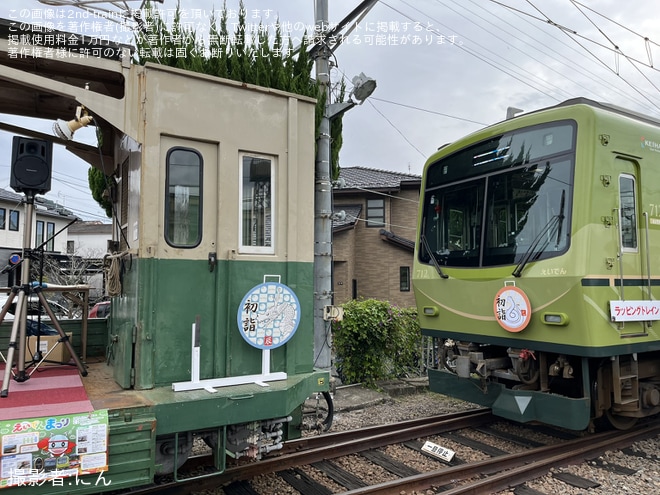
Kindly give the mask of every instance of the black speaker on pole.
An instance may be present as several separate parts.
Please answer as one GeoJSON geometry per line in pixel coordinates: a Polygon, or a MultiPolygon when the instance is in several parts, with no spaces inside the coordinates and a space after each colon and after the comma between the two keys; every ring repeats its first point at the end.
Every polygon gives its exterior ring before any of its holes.
{"type": "Polygon", "coordinates": [[[31,192],[40,194],[44,194],[50,190],[51,186],[52,160],[52,142],[50,141],[27,138],[16,136],[13,139],[10,185],[16,192],[31,192]]]}

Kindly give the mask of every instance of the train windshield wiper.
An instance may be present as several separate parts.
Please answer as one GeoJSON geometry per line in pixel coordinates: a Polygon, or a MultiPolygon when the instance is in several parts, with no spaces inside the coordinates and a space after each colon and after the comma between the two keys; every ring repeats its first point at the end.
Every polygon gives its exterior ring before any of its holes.
{"type": "Polygon", "coordinates": [[[561,241],[561,236],[564,217],[565,195],[565,190],[562,190],[562,194],[560,204],[559,221],[558,225],[558,229],[555,247],[555,250],[557,250],[561,241]]]}
{"type": "Polygon", "coordinates": [[[516,277],[520,277],[523,270],[530,260],[534,259],[540,255],[545,249],[549,243],[549,240],[553,235],[555,228],[557,232],[556,249],[559,246],[564,217],[565,195],[565,191],[562,191],[559,214],[553,215],[547,223],[535,238],[512,273],[516,277]],[[542,245],[540,243],[545,237],[545,241],[542,245]]]}
{"type": "Polygon", "coordinates": [[[421,241],[431,260],[437,272],[441,278],[446,279],[448,278],[448,275],[444,274],[428,243],[426,237],[422,233],[421,237],[421,241]]]}

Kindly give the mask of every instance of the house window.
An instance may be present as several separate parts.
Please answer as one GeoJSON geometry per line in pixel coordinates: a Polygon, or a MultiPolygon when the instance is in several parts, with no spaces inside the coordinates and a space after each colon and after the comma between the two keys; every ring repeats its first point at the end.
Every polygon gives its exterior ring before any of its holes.
{"type": "Polygon", "coordinates": [[[75,251],[75,241],[71,240],[68,240],[67,243],[67,254],[73,254],[75,251]]]}
{"type": "Polygon", "coordinates": [[[385,223],[385,203],[384,199],[368,199],[367,202],[367,212],[366,210],[367,227],[384,227],[385,223]]]}
{"type": "Polygon", "coordinates": [[[166,242],[174,247],[187,248],[196,247],[201,242],[202,230],[202,173],[203,163],[202,156],[195,150],[187,148],[176,147],[170,149],[167,154],[166,163],[165,235],[166,242]]]}
{"type": "Polygon", "coordinates": [[[261,253],[270,254],[274,253],[274,189],[273,185],[274,169],[274,160],[268,157],[248,155],[241,155],[241,186],[240,190],[241,218],[240,226],[241,252],[250,253],[261,253]]]}
{"type": "Polygon", "coordinates": [[[55,224],[52,222],[47,222],[46,227],[46,237],[47,243],[45,249],[52,252],[54,251],[55,224]]]}
{"type": "Polygon", "coordinates": [[[400,266],[400,292],[410,292],[410,267],[406,266],[400,266]]]}
{"type": "Polygon", "coordinates": [[[44,241],[44,221],[38,220],[36,223],[35,248],[41,246],[44,241]]]}
{"type": "Polygon", "coordinates": [[[4,230],[6,227],[6,209],[4,208],[0,208],[0,229],[4,230]]]}
{"type": "Polygon", "coordinates": [[[12,231],[18,231],[19,229],[19,211],[15,210],[10,210],[9,217],[9,230],[12,231]]]}

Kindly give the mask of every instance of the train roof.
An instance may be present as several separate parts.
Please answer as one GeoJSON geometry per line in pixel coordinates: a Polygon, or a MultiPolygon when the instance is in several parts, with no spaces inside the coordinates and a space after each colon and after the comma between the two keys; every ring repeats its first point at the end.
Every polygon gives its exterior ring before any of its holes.
{"type": "Polygon", "coordinates": [[[519,117],[536,113],[555,108],[567,107],[577,105],[586,105],[605,111],[614,113],[656,126],[660,126],[660,120],[654,118],[650,116],[621,107],[607,103],[599,102],[583,97],[578,97],[564,101],[554,106],[548,107],[522,114],[519,117]]]}

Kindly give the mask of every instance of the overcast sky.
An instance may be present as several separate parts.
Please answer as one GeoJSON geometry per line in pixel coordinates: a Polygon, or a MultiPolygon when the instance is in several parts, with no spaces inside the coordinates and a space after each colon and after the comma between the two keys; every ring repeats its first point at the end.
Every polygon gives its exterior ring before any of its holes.
{"type": "MultiPolygon", "coordinates": [[[[376,91],[363,105],[353,108],[344,116],[344,142],[340,157],[341,167],[359,166],[421,174],[425,158],[441,145],[505,118],[508,106],[530,112],[577,96],[612,103],[660,118],[660,75],[658,71],[660,32],[660,11],[648,2],[622,2],[618,0],[501,0],[385,0],[378,3],[346,38],[346,42],[335,51],[331,77],[334,84],[344,78],[350,91],[352,77],[362,72],[378,81],[376,91]]],[[[305,28],[314,24],[314,0],[245,0],[248,26],[273,26],[278,18],[296,45],[305,28]]],[[[103,214],[87,193],[86,166],[66,153],[54,163],[53,184],[49,199],[58,200],[86,219],[103,218],[103,214]]],[[[200,35],[205,34],[210,12],[223,6],[223,0],[181,0],[182,13],[194,22],[200,35]]],[[[0,17],[29,20],[50,7],[36,0],[1,0],[0,17]]],[[[11,136],[0,132],[0,187],[8,187],[11,136]]],[[[330,0],[329,22],[337,23],[358,5],[360,0],[330,0]]],[[[158,7],[171,12],[176,6],[175,0],[166,0],[158,7]]],[[[79,31],[85,28],[67,20],[64,30],[79,31]]],[[[226,0],[229,12],[237,12],[239,0],[226,0]]],[[[131,43],[130,34],[116,30],[119,41],[131,43]]],[[[77,138],[93,142],[93,134],[84,137],[82,132],[77,138]]],[[[136,8],[141,2],[128,0],[128,4],[136,8]]]]}

